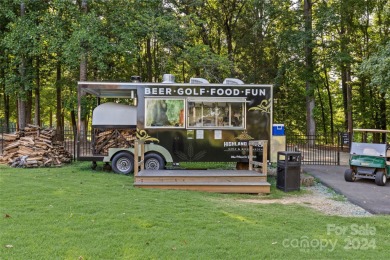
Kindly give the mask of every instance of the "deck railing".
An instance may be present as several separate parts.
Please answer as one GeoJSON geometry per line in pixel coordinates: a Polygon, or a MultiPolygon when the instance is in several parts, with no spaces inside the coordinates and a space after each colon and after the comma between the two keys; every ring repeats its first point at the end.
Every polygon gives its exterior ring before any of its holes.
{"type": "Polygon", "coordinates": [[[135,140],[134,143],[134,174],[135,178],[138,174],[140,167],[140,170],[144,170],[144,160],[145,146],[145,142],[142,140],[135,140]],[[142,158],[139,158],[140,157],[142,158]]]}
{"type": "Polygon", "coordinates": [[[266,140],[253,140],[249,141],[249,156],[248,154],[249,160],[249,170],[253,170],[253,166],[257,166],[262,168],[262,173],[266,175],[267,175],[267,159],[268,141],[266,140]],[[254,146],[259,146],[263,147],[263,151],[262,162],[257,161],[253,160],[253,151],[254,146]]]}

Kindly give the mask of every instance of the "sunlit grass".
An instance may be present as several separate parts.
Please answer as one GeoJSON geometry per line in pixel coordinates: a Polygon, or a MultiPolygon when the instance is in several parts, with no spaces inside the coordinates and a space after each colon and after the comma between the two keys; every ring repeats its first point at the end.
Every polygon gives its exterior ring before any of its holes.
{"type": "MultiPolygon", "coordinates": [[[[133,188],[133,176],[124,176],[105,172],[101,170],[91,171],[88,163],[77,163],[63,168],[13,169],[0,165],[0,259],[311,259],[315,258],[352,259],[386,259],[390,243],[387,238],[390,225],[388,216],[379,216],[364,218],[328,217],[303,206],[274,204],[268,205],[243,203],[236,200],[244,197],[269,198],[269,196],[261,196],[234,194],[221,194],[186,191],[171,191],[133,188]],[[305,239],[312,241],[337,240],[335,248],[331,250],[330,246],[324,248],[295,246],[295,241],[301,242],[305,239]],[[364,239],[374,239],[376,248],[360,249],[345,249],[346,244],[351,237],[355,243],[364,243],[364,239]],[[375,228],[375,235],[356,235],[351,233],[352,223],[362,228],[366,226],[375,228]],[[347,232],[339,235],[327,230],[329,225],[346,228],[347,232]]],[[[271,197],[286,196],[290,195],[276,189],[272,180],[271,197]]]]}

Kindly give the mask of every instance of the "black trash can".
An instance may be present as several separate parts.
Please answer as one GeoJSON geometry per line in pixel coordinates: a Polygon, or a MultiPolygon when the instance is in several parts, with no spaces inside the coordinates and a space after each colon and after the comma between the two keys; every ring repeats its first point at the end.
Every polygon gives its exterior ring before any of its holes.
{"type": "Polygon", "coordinates": [[[300,184],[301,162],[301,153],[299,152],[285,151],[281,151],[277,153],[277,182],[276,184],[277,188],[286,192],[291,191],[300,190],[300,184]]]}

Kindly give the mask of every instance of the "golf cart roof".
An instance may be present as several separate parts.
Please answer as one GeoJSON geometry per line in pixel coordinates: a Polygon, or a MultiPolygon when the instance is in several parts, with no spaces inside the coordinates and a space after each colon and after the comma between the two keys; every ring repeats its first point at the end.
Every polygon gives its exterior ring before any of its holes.
{"type": "Polygon", "coordinates": [[[390,130],[373,129],[372,129],[353,129],[354,132],[365,132],[380,133],[390,133],[390,130]]]}

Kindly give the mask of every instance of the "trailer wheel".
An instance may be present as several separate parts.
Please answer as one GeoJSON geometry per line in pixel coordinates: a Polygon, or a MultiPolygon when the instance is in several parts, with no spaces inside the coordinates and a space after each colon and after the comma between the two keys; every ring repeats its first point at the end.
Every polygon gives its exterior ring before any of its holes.
{"type": "Polygon", "coordinates": [[[352,169],[347,169],[344,174],[345,181],[350,182],[354,182],[356,180],[355,173],[352,169]]]}
{"type": "Polygon", "coordinates": [[[379,172],[377,172],[375,178],[375,183],[379,186],[383,186],[385,185],[387,181],[387,177],[385,173],[381,171],[379,172]]]}
{"type": "Polygon", "coordinates": [[[126,175],[132,172],[134,168],[134,159],[133,155],[127,152],[119,152],[119,153],[115,155],[112,161],[112,168],[114,171],[115,172],[119,174],[124,174],[126,175]]]}
{"type": "Polygon", "coordinates": [[[146,170],[160,170],[164,169],[165,165],[164,159],[158,154],[154,153],[148,153],[150,154],[146,154],[144,159],[145,163],[144,165],[146,170]]]}

